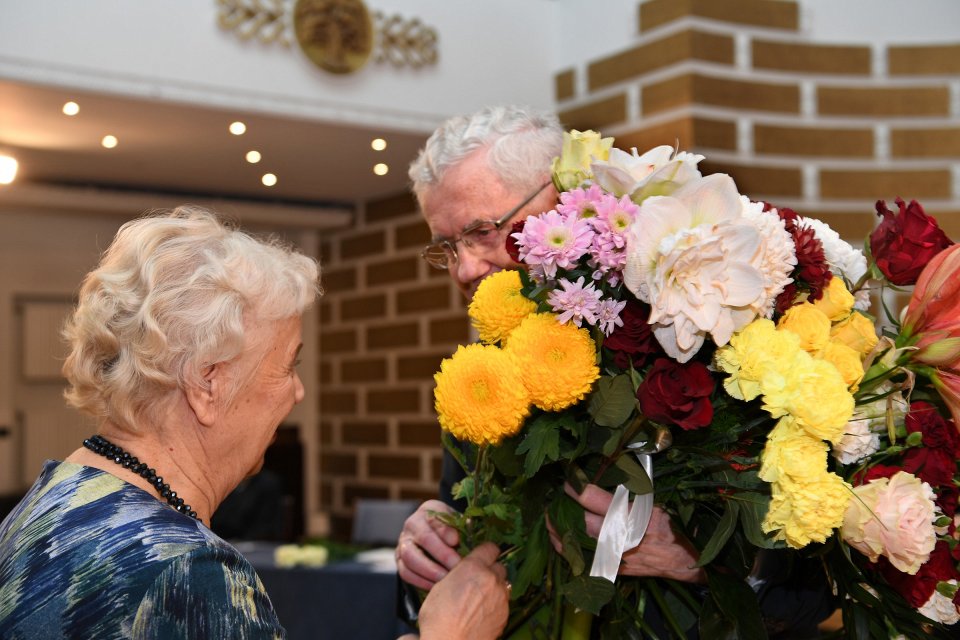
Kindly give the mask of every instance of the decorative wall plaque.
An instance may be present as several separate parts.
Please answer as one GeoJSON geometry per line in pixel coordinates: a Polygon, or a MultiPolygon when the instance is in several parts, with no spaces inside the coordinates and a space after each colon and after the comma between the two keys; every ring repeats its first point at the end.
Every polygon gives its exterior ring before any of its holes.
{"type": "Polygon", "coordinates": [[[345,74],[358,70],[371,60],[393,66],[419,68],[437,63],[437,32],[416,18],[411,19],[369,11],[363,0],[218,0],[218,23],[223,29],[233,32],[242,40],[257,40],[264,44],[290,46],[292,38],[288,35],[290,30],[305,55],[320,68],[332,73],[345,74]]]}

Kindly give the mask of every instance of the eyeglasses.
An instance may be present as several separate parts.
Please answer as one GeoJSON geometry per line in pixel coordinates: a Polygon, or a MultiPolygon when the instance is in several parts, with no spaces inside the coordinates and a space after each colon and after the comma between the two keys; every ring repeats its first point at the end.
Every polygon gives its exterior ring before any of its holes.
{"type": "Polygon", "coordinates": [[[459,258],[456,246],[457,242],[462,242],[465,247],[486,252],[496,249],[500,244],[500,231],[505,224],[540,194],[551,182],[547,181],[528,196],[519,204],[496,220],[486,220],[476,221],[467,225],[458,235],[452,238],[438,240],[426,246],[421,252],[421,257],[434,268],[441,269],[448,269],[450,265],[458,262],[459,258]]]}

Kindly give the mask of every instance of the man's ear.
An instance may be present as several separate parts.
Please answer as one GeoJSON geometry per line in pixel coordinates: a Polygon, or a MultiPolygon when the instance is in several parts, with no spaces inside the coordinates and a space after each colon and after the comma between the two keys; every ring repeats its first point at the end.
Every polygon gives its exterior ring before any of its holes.
{"type": "Polygon", "coordinates": [[[224,371],[221,363],[209,365],[202,370],[199,383],[188,387],[185,392],[187,401],[200,424],[204,426],[212,426],[218,417],[221,397],[224,386],[224,371]]]}

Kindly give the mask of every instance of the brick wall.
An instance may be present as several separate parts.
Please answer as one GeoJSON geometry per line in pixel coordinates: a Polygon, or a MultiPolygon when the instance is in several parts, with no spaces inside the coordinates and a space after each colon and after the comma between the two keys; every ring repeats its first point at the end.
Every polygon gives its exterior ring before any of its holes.
{"type": "Polygon", "coordinates": [[[351,229],[327,236],[321,243],[322,280],[325,291],[320,304],[320,481],[320,503],[310,508],[329,515],[331,536],[348,539],[355,499],[367,497],[400,499],[436,497],[440,462],[440,434],[432,406],[433,375],[442,360],[469,338],[464,302],[445,272],[430,268],[418,255],[430,236],[411,196],[404,194],[367,204],[351,229]]]}
{"type": "Polygon", "coordinates": [[[571,128],[593,128],[617,138],[618,147],[646,149],[662,143],[705,154],[704,171],[730,173],[743,193],[822,218],[850,241],[859,242],[875,224],[874,200],[899,197],[919,199],[953,237],[960,237],[960,44],[888,46],[864,42],[810,43],[799,30],[798,3],[781,0],[648,0],[638,4],[636,43],[603,59],[587,61],[555,74],[555,94],[562,121],[571,128]]]}

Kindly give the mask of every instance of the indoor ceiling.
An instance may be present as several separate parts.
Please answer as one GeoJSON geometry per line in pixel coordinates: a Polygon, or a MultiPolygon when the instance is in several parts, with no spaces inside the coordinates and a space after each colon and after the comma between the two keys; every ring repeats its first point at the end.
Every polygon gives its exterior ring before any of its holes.
{"type": "Polygon", "coordinates": [[[400,193],[407,188],[406,168],[426,139],[426,134],[380,130],[340,124],[200,107],[177,102],[131,98],[0,80],[0,151],[19,160],[18,184],[82,187],[215,199],[242,199],[311,207],[330,205],[350,209],[356,202],[400,193]],[[246,124],[246,133],[237,137],[229,132],[229,125],[238,119],[246,124]],[[77,102],[80,111],[72,117],[61,111],[67,101],[77,102]],[[105,149],[100,142],[106,134],[117,137],[116,148],[105,149]],[[251,150],[258,150],[263,158],[256,164],[248,163],[244,155],[251,150]],[[260,181],[264,173],[275,173],[278,182],[270,188],[260,181]],[[381,152],[370,148],[373,138],[383,138],[388,145],[381,152]],[[374,175],[373,166],[382,162],[390,168],[386,175],[374,175]]]}

